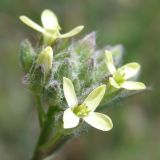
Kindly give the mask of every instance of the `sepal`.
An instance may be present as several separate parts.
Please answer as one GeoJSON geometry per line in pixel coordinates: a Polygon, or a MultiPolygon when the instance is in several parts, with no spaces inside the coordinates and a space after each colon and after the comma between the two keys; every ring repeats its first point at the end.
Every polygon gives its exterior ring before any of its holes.
{"type": "Polygon", "coordinates": [[[45,93],[45,98],[47,102],[49,105],[50,106],[58,106],[62,107],[63,105],[62,106],[63,102],[62,103],[63,98],[62,91],[60,83],[58,81],[52,80],[54,81],[50,81],[45,87],[45,91],[44,95],[45,93]]]}
{"type": "Polygon", "coordinates": [[[36,54],[30,42],[26,39],[27,40],[25,40],[21,43],[19,52],[20,54],[20,60],[21,66],[25,73],[28,73],[31,68],[32,65],[35,59],[36,55],[36,54]]]}
{"type": "Polygon", "coordinates": [[[32,92],[37,95],[43,94],[42,93],[44,89],[45,83],[45,76],[44,67],[40,65],[38,66],[34,66],[34,67],[30,74],[29,75],[29,87],[32,92]]]}

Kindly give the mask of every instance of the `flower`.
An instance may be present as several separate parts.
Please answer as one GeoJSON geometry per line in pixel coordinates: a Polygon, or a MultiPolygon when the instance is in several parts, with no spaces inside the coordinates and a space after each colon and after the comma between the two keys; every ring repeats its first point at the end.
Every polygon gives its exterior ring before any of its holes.
{"type": "Polygon", "coordinates": [[[102,85],[94,89],[88,96],[84,101],[82,104],[78,104],[78,101],[75,92],[74,87],[71,80],[67,78],[63,77],[63,89],[65,98],[68,104],[69,108],[64,111],[63,118],[63,126],[65,129],[72,128],[76,127],[79,123],[80,119],[84,120],[86,122],[93,127],[103,131],[107,131],[111,129],[112,129],[113,126],[112,121],[108,116],[97,112],[94,112],[97,107],[101,101],[105,93],[106,87],[106,85],[102,85]]]}
{"type": "Polygon", "coordinates": [[[23,15],[19,17],[21,21],[30,27],[39,32],[43,34],[44,43],[50,45],[57,39],[66,38],[72,37],[80,32],[81,32],[84,27],[85,26],[79,26],[75,28],[67,33],[63,34],[60,33],[61,28],[60,28],[57,17],[56,16],[53,12],[48,9],[46,9],[42,12],[41,17],[42,26],[39,25],[33,21],[29,18],[23,15]]]}
{"type": "Polygon", "coordinates": [[[36,64],[37,66],[41,65],[44,69],[44,73],[46,77],[49,73],[52,67],[53,56],[53,52],[52,48],[48,46],[49,47],[44,48],[40,53],[37,58],[37,63],[36,64]]]}
{"type": "Polygon", "coordinates": [[[145,84],[141,82],[129,81],[127,80],[129,79],[138,73],[139,69],[140,69],[140,65],[138,63],[132,62],[134,63],[129,63],[117,69],[116,68],[113,61],[112,52],[108,50],[106,50],[105,53],[105,55],[107,67],[109,71],[112,75],[113,76],[109,78],[109,81],[112,86],[118,89],[123,88],[129,90],[139,90],[144,89],[146,88],[145,84]]]}

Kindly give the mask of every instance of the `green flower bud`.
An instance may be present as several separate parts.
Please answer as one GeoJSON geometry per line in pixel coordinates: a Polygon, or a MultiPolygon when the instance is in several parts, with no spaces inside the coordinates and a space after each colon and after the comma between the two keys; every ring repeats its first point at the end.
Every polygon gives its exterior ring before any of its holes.
{"type": "Polygon", "coordinates": [[[33,93],[37,95],[41,94],[43,90],[45,85],[45,80],[44,69],[40,64],[39,66],[35,66],[32,72],[30,72],[29,77],[29,87],[33,93]]]}
{"type": "Polygon", "coordinates": [[[33,67],[32,68],[32,69],[29,74],[29,86],[32,91],[36,94],[41,94],[44,89],[45,86],[51,72],[53,57],[53,52],[51,47],[47,47],[41,51],[37,58],[36,62],[35,62],[33,67]]]}
{"type": "Polygon", "coordinates": [[[21,65],[25,73],[28,73],[32,65],[35,58],[35,54],[36,55],[34,50],[31,45],[31,43],[27,40],[25,40],[21,43],[20,48],[20,59],[21,65]]]}
{"type": "Polygon", "coordinates": [[[94,63],[94,59],[93,58],[89,58],[86,62],[83,63],[83,66],[80,66],[79,69],[79,78],[83,86],[87,88],[88,86],[89,88],[92,83],[94,79],[93,76],[94,63]]]}
{"type": "Polygon", "coordinates": [[[93,54],[95,50],[96,42],[96,36],[95,32],[93,32],[87,35],[82,39],[77,42],[74,46],[73,48],[75,53],[76,52],[77,53],[79,57],[79,61],[82,61],[83,62],[89,59],[93,54]]]}
{"type": "MultiPolygon", "coordinates": [[[[59,82],[55,81],[52,81],[48,83],[45,88],[45,98],[47,101],[49,105],[50,106],[54,105],[52,106],[58,105],[62,103],[62,90],[59,82]]],[[[62,106],[61,104],[60,106],[62,106]]]]}
{"type": "Polygon", "coordinates": [[[70,77],[72,77],[72,73],[73,65],[74,65],[70,59],[68,58],[66,58],[62,61],[60,61],[57,67],[57,69],[55,73],[54,74],[54,79],[59,80],[61,83],[63,79],[63,76],[70,77]]]}

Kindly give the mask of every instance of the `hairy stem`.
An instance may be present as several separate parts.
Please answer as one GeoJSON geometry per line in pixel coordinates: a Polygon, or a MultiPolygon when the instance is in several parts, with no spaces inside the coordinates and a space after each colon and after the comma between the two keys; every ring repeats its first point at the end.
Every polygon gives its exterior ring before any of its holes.
{"type": "Polygon", "coordinates": [[[39,123],[41,128],[42,128],[44,120],[46,115],[45,116],[45,112],[41,103],[41,99],[40,96],[35,96],[36,103],[38,115],[39,123]]]}
{"type": "Polygon", "coordinates": [[[111,95],[110,96],[107,102],[99,106],[97,110],[99,111],[107,109],[109,107],[111,107],[115,105],[115,104],[124,100],[127,98],[138,95],[144,93],[145,93],[145,92],[150,90],[148,87],[147,89],[134,91],[129,91],[121,92],[125,90],[120,90],[114,95],[115,94],[111,95]]]}

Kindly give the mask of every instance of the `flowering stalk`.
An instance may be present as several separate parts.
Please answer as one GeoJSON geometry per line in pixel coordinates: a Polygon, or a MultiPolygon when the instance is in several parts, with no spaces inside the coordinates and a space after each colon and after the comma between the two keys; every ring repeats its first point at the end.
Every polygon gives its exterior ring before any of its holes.
{"type": "Polygon", "coordinates": [[[41,103],[41,100],[39,96],[37,96],[35,97],[37,109],[39,122],[41,128],[42,126],[43,128],[43,124],[45,119],[46,114],[45,116],[45,112],[41,103]]]}
{"type": "Polygon", "coordinates": [[[47,156],[46,154],[47,150],[40,149],[41,145],[45,144],[48,140],[52,131],[52,125],[55,119],[54,118],[55,114],[58,112],[58,108],[55,106],[50,106],[46,115],[46,120],[45,118],[44,124],[41,131],[36,147],[33,155],[32,160],[38,160],[43,158],[47,156]]]}
{"type": "Polygon", "coordinates": [[[53,153],[55,154],[58,149],[62,148],[66,141],[87,130],[87,128],[91,126],[102,131],[108,131],[112,129],[113,125],[111,118],[105,114],[97,112],[98,109],[102,112],[108,108],[108,106],[112,106],[111,102],[117,103],[117,99],[123,99],[133,94],[133,90],[137,90],[136,95],[142,91],[145,91],[146,87],[142,82],[137,82],[129,80],[133,76],[138,73],[140,66],[137,62],[129,63],[121,67],[117,68],[117,66],[121,66],[123,55],[123,48],[121,45],[111,46],[107,46],[108,50],[100,49],[97,50],[96,43],[96,34],[93,32],[78,41],[63,41],[64,38],[69,38],[81,32],[84,27],[80,25],[64,35],[60,33],[60,27],[56,15],[51,11],[47,9],[42,12],[41,16],[42,26],[38,25],[26,16],[20,16],[21,21],[30,27],[41,33],[43,37],[43,44],[37,43],[36,47],[33,48],[29,40],[25,40],[20,47],[20,55],[21,65],[24,71],[25,75],[24,81],[27,86],[32,92],[36,99],[38,116],[40,125],[40,135],[33,155],[32,160],[41,160],[49,156],[53,153]]]}

